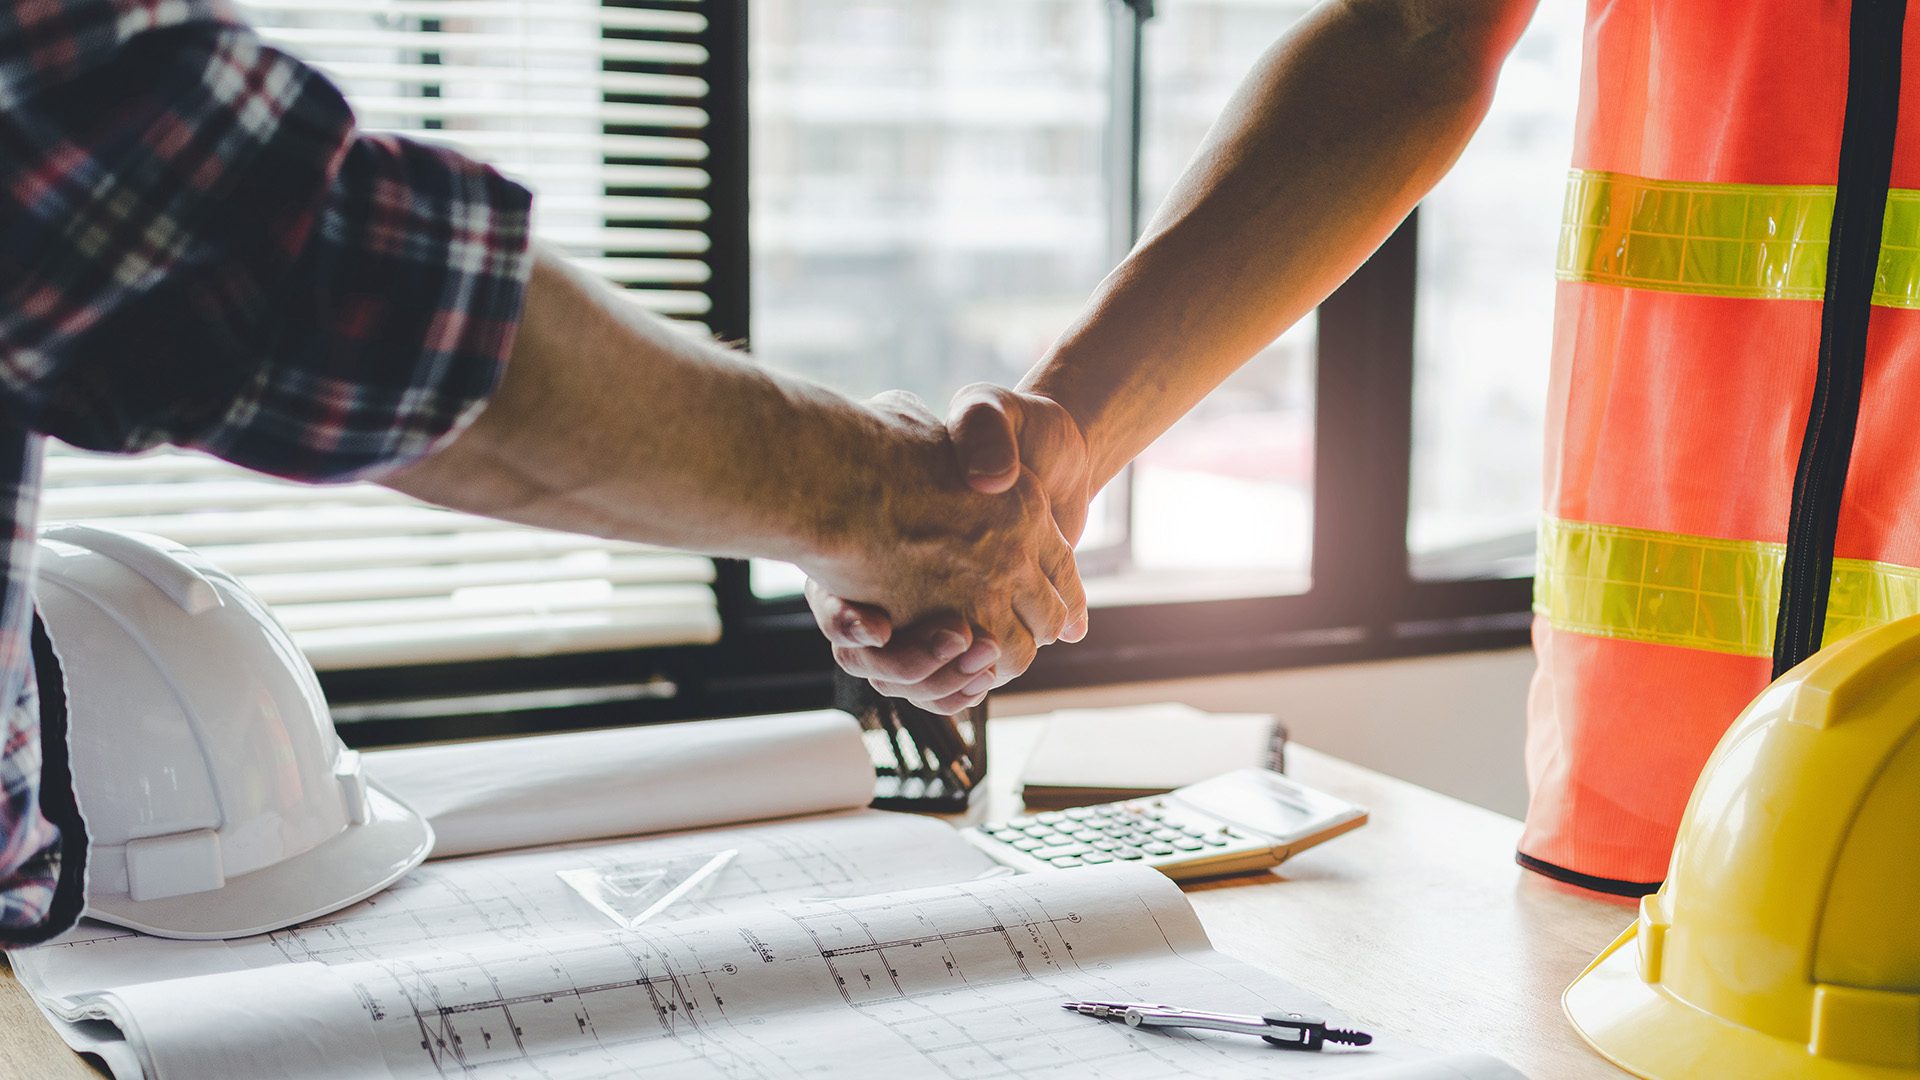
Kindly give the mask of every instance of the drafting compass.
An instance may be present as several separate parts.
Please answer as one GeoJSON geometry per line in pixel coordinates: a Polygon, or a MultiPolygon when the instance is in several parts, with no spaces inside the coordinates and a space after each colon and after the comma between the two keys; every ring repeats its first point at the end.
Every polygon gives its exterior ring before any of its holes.
{"type": "Polygon", "coordinates": [[[1105,1020],[1121,1020],[1131,1027],[1170,1027],[1220,1030],[1257,1036],[1274,1045],[1293,1050],[1318,1051],[1327,1042],[1357,1046],[1366,1046],[1373,1040],[1369,1033],[1328,1027],[1323,1020],[1295,1012],[1271,1012],[1259,1015],[1226,1014],[1183,1009],[1158,1004],[1073,1001],[1062,1004],[1064,1009],[1105,1020]]]}

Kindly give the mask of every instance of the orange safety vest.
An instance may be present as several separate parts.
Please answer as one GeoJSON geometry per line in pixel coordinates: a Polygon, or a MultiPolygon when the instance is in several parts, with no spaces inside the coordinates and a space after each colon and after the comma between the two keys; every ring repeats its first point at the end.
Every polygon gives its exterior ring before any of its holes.
{"type": "Polygon", "coordinates": [[[1708,755],[1730,723],[1773,676],[1828,640],[1920,610],[1920,332],[1920,44],[1899,0],[1591,0],[1577,140],[1563,226],[1547,426],[1546,499],[1535,591],[1537,674],[1531,691],[1526,755],[1532,796],[1519,861],[1563,880],[1629,895],[1651,891],[1664,876],[1679,818],[1708,755]]]}

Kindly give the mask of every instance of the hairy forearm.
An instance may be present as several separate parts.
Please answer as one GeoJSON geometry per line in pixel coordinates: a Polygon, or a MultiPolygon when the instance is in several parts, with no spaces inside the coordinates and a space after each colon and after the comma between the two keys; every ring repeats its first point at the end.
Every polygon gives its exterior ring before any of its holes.
{"type": "Polygon", "coordinates": [[[501,385],[483,413],[446,447],[386,479],[396,489],[457,509],[541,526],[736,556],[765,556],[803,562],[839,556],[845,507],[868,502],[892,467],[893,444],[879,436],[872,412],[831,391],[751,364],[724,348],[672,329],[550,254],[540,252],[528,290],[525,311],[501,385]]]}
{"type": "Polygon", "coordinates": [[[1131,253],[1098,289],[1082,316],[1022,385],[1066,405],[1087,435],[1096,489],[1225,378],[1326,297],[1372,253],[1456,159],[1488,107],[1499,63],[1523,27],[1532,4],[1513,0],[1359,1],[1321,6],[1260,59],[1131,253]]]}

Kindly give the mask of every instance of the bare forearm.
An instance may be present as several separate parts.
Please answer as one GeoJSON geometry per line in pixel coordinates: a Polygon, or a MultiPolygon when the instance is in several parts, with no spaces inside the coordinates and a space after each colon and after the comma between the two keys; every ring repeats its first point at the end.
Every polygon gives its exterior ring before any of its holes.
{"type": "Polygon", "coordinates": [[[528,291],[525,312],[501,386],[481,416],[446,448],[388,478],[394,488],[456,509],[548,527],[730,555],[759,555],[805,562],[834,552],[840,520],[829,508],[852,505],[888,471],[889,441],[879,438],[871,412],[829,390],[758,367],[719,346],[679,333],[631,305],[609,288],[540,253],[528,291]]]}
{"type": "Polygon", "coordinates": [[[1531,11],[1528,0],[1405,1],[1323,5],[1265,55],[1243,84],[1134,250],[1099,288],[1082,317],[1022,385],[1065,404],[1087,435],[1096,489],[1230,374],[1333,291],[1383,240],[1452,164],[1486,111],[1499,65],[1531,11]]]}

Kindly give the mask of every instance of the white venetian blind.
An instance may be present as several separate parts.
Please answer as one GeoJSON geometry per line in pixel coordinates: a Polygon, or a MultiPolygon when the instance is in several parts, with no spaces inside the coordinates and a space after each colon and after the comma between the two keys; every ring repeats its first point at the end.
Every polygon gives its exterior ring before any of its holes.
{"type": "MultiPolygon", "coordinates": [[[[242,0],[241,10],[270,41],[321,69],[345,90],[363,126],[444,143],[495,165],[534,190],[536,232],[579,262],[625,287],[633,302],[701,329],[711,307],[708,264],[704,17],[696,0],[637,0],[609,7],[592,0],[242,0]]],[[[321,669],[361,668],[712,641],[720,634],[711,561],[702,557],[506,524],[430,507],[374,485],[311,487],[261,477],[200,454],[172,450],[125,458],[81,453],[56,444],[49,454],[43,521],[88,523],[150,532],[193,546],[258,590],[321,669]]]]}

